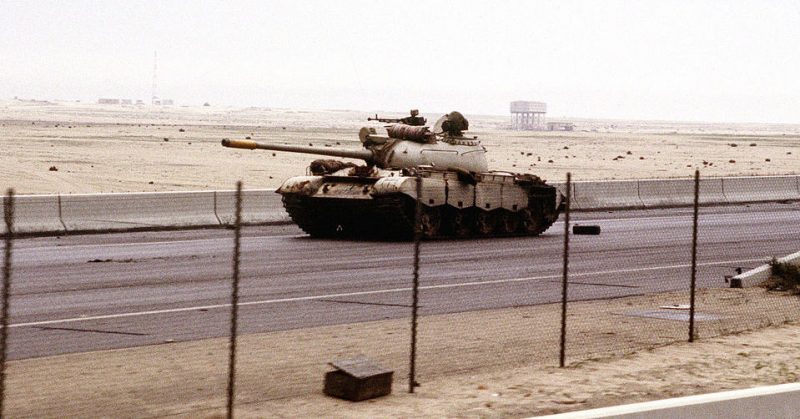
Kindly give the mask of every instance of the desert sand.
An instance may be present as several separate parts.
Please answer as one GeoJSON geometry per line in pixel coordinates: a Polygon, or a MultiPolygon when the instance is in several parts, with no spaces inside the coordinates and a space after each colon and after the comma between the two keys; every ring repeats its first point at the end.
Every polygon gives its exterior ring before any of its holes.
{"type": "MultiPolygon", "coordinates": [[[[364,125],[381,129],[381,124],[365,120],[374,113],[401,118],[405,111],[309,111],[259,108],[177,107],[121,106],[57,102],[0,101],[0,139],[2,143],[1,188],[13,187],[21,194],[166,191],[189,190],[231,190],[239,179],[249,188],[274,188],[290,176],[305,174],[308,163],[318,157],[290,153],[225,149],[219,144],[222,138],[241,139],[248,137],[258,141],[329,147],[361,148],[356,132],[364,125]]],[[[570,120],[576,124],[576,132],[525,132],[508,130],[510,119],[502,116],[465,115],[470,119],[470,135],[477,136],[487,148],[491,169],[532,173],[553,181],[562,181],[569,170],[575,180],[691,177],[697,167],[703,176],[800,174],[800,125],[738,124],[711,124],[668,122],[570,120]]],[[[425,114],[430,125],[442,114],[425,114]]]]}

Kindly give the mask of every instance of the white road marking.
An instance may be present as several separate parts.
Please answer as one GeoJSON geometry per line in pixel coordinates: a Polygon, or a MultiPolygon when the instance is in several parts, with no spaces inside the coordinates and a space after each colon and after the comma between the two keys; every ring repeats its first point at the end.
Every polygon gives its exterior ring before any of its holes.
{"type": "MultiPolygon", "coordinates": [[[[99,244],[64,245],[56,246],[47,246],[24,248],[26,247],[15,247],[15,252],[31,251],[50,250],[60,251],[65,250],[85,248],[128,247],[163,245],[223,241],[229,241],[232,237],[223,237],[203,239],[192,239],[164,241],[146,241],[138,242],[99,244]]],[[[289,238],[295,238],[308,237],[304,234],[296,235],[280,235],[252,236],[242,237],[243,241],[255,239],[262,239],[271,240],[289,238]]]]}
{"type": "MultiPolygon", "coordinates": [[[[111,319],[175,313],[226,308],[231,308],[231,303],[146,311],[81,317],[12,324],[10,328],[37,326],[87,321],[111,319]]],[[[239,302],[239,307],[315,300],[324,299],[382,294],[386,294],[413,291],[410,287],[366,291],[295,297],[245,302],[239,302]]],[[[552,275],[503,279],[484,281],[475,281],[450,284],[431,285],[418,287],[422,290],[442,289],[490,285],[506,283],[526,282],[536,280],[560,279],[563,275],[552,275]]],[[[630,273],[692,267],[691,264],[676,264],[651,267],[600,271],[580,273],[571,273],[570,278],[601,275],[630,273]]],[[[698,263],[698,266],[731,265],[754,262],[767,262],[769,257],[754,259],[720,261],[714,262],[698,263]]]]}

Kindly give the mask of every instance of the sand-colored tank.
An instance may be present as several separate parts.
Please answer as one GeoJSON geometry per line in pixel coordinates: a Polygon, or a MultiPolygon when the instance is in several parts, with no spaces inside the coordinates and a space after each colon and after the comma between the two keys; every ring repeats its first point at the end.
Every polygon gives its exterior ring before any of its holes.
{"type": "Polygon", "coordinates": [[[334,160],[314,160],[310,166],[311,175],[288,178],[276,191],[282,195],[285,208],[295,223],[311,236],[378,239],[409,239],[413,237],[417,194],[416,179],[421,177],[420,200],[422,205],[421,228],[424,238],[539,235],[556,221],[562,207],[563,195],[535,175],[495,171],[489,171],[484,148],[476,137],[467,137],[462,133],[468,129],[468,121],[459,112],[452,112],[439,119],[432,129],[426,126],[397,123],[386,126],[386,135],[378,135],[375,128],[363,127],[358,134],[364,148],[355,150],[266,144],[248,140],[223,140],[222,144],[227,147],[304,153],[363,160],[367,164],[361,165],[334,160]]]}

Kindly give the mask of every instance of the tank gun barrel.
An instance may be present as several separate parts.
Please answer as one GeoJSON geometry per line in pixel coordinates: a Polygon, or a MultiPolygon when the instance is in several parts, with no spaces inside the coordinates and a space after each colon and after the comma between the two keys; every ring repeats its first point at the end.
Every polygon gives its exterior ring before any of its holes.
{"type": "Polygon", "coordinates": [[[278,151],[321,155],[347,158],[360,159],[370,163],[374,163],[374,156],[372,151],[366,150],[355,150],[328,148],[320,148],[303,146],[267,144],[249,140],[238,140],[222,139],[222,145],[226,147],[245,149],[260,149],[278,151]]]}

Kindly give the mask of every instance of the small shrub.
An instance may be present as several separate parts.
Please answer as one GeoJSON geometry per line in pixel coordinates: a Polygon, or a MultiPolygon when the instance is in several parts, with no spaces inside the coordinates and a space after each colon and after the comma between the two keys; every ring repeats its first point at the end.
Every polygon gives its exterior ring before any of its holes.
{"type": "Polygon", "coordinates": [[[789,263],[780,262],[774,257],[770,262],[772,281],[767,287],[769,289],[781,289],[786,290],[794,294],[800,294],[800,267],[789,263]]]}

